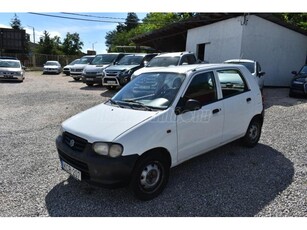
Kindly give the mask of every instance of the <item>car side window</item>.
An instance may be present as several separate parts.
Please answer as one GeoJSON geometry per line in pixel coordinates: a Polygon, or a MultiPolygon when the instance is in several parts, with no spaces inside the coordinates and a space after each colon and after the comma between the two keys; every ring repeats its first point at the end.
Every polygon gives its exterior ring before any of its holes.
{"type": "Polygon", "coordinates": [[[230,97],[247,91],[249,90],[245,80],[239,70],[232,69],[230,70],[221,70],[217,71],[219,81],[220,81],[223,97],[224,98],[230,97]]]}
{"type": "Polygon", "coordinates": [[[196,63],[196,59],[194,55],[187,55],[188,63],[191,64],[195,64],[196,63]]]}
{"type": "Polygon", "coordinates": [[[180,65],[187,64],[189,64],[187,56],[186,55],[182,57],[180,63],[180,65]]]}
{"type": "Polygon", "coordinates": [[[203,105],[211,103],[217,100],[217,94],[216,85],[213,72],[207,72],[205,73],[201,73],[195,76],[194,77],[186,91],[186,92],[183,98],[186,100],[191,99],[197,100],[198,101],[203,105]]]}

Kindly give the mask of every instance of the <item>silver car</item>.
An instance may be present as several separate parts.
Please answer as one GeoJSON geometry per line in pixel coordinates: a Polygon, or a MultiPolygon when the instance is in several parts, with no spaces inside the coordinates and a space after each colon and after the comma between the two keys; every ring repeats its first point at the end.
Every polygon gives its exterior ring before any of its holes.
{"type": "Polygon", "coordinates": [[[44,64],[43,73],[43,74],[48,73],[54,73],[58,74],[62,72],[62,68],[60,63],[57,61],[48,61],[44,64]]]}
{"type": "Polygon", "coordinates": [[[18,81],[22,82],[24,79],[24,70],[19,60],[7,59],[0,59],[0,80],[11,80],[18,81]]]}

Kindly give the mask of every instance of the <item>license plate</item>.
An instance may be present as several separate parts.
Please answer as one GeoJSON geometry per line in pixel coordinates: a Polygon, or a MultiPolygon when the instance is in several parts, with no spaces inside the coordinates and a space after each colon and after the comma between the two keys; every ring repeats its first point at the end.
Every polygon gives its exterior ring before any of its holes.
{"type": "Polygon", "coordinates": [[[89,81],[93,81],[95,79],[91,78],[88,78],[85,80],[89,81]]]}
{"type": "Polygon", "coordinates": [[[116,82],[114,81],[107,81],[108,84],[116,84],[116,82]]]}
{"type": "Polygon", "coordinates": [[[81,180],[81,171],[80,171],[76,169],[70,165],[63,161],[61,161],[61,163],[62,169],[78,180],[81,180]]]}

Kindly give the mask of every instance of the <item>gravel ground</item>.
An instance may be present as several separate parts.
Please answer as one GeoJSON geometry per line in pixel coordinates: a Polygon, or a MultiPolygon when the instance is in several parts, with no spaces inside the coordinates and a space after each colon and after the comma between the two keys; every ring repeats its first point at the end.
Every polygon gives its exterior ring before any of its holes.
{"type": "Polygon", "coordinates": [[[266,113],[262,136],[258,145],[251,149],[242,147],[237,141],[189,161],[172,169],[169,182],[164,192],[154,200],[143,202],[135,199],[126,188],[110,190],[91,186],[73,179],[61,169],[55,145],[55,140],[61,122],[79,112],[107,100],[112,94],[101,87],[88,87],[84,84],[61,75],[42,75],[38,72],[27,72],[25,81],[21,83],[0,82],[0,166],[1,170],[0,185],[0,217],[39,216],[99,216],[103,217],[120,216],[174,216],[276,216],[280,217],[293,216],[307,217],[307,124],[306,119],[307,107],[306,98],[293,99],[288,97],[288,89],[265,89],[266,113]]]}

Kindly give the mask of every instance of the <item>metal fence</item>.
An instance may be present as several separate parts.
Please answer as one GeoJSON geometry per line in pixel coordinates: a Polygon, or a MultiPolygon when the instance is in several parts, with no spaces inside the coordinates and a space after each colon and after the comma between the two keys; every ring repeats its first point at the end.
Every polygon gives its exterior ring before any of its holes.
{"type": "Polygon", "coordinates": [[[59,61],[59,62],[62,66],[62,67],[68,64],[72,61],[76,59],[82,57],[79,55],[59,55],[39,54],[31,54],[13,53],[3,53],[2,56],[12,56],[18,58],[21,62],[22,64],[28,68],[42,68],[45,62],[50,60],[59,61]]]}

